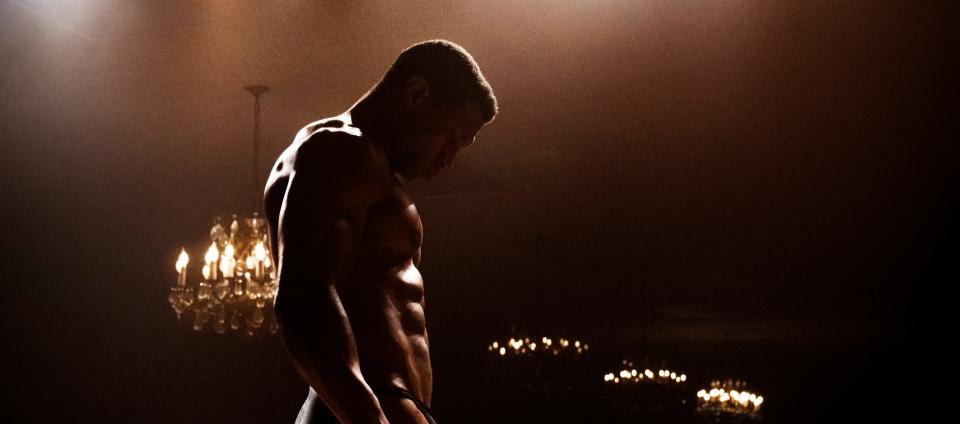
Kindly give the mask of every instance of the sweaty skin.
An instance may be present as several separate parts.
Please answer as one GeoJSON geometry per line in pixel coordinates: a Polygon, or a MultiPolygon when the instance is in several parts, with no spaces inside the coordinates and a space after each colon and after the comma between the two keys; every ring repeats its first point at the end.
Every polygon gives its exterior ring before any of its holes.
{"type": "MultiPolygon", "coordinates": [[[[419,269],[423,228],[417,209],[403,186],[385,145],[362,133],[353,123],[350,112],[306,125],[275,163],[264,192],[265,208],[280,274],[280,287],[275,306],[287,346],[296,367],[312,388],[299,420],[308,422],[311,408],[328,406],[342,422],[427,423],[412,400],[389,395],[378,400],[370,388],[389,384],[405,389],[430,406],[432,395],[432,373],[424,309],[424,286],[419,269]]],[[[441,136],[445,141],[418,150],[425,161],[410,172],[427,178],[450,164],[459,149],[470,144],[481,125],[476,110],[466,120],[462,118],[441,136]]]]}

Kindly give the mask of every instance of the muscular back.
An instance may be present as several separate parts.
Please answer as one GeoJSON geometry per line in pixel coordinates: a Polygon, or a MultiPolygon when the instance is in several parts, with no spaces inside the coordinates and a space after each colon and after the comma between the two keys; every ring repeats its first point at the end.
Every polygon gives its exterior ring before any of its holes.
{"type": "MultiPolygon", "coordinates": [[[[300,309],[309,310],[312,296],[323,297],[325,283],[332,282],[349,324],[345,330],[355,344],[355,354],[364,381],[370,386],[391,384],[405,388],[429,405],[432,392],[432,380],[424,312],[423,282],[418,269],[423,230],[417,209],[391,170],[382,148],[349,125],[349,115],[314,123],[304,128],[275,164],[264,193],[265,207],[281,277],[279,299],[295,299],[300,309]],[[284,273],[300,275],[296,283],[287,283],[284,273]]],[[[417,422],[415,406],[392,399],[381,406],[391,422],[417,422]]]]}

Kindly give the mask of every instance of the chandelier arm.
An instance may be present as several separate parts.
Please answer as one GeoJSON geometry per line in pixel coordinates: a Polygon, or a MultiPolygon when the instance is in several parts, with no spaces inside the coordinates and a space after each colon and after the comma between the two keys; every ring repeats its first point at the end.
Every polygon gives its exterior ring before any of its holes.
{"type": "Polygon", "coordinates": [[[261,108],[259,99],[262,94],[269,90],[269,87],[261,85],[252,85],[244,88],[255,97],[254,108],[253,149],[252,166],[253,175],[252,182],[253,186],[252,195],[252,210],[259,213],[260,207],[260,195],[263,189],[259,175],[260,165],[259,159],[260,125],[260,116],[261,108]]]}

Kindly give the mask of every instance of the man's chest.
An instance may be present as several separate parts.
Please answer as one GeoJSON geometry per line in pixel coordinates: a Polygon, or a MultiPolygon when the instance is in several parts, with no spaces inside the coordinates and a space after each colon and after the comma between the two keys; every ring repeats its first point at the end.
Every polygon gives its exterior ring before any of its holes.
{"type": "Polygon", "coordinates": [[[375,255],[377,259],[391,261],[404,262],[412,258],[415,262],[419,262],[419,252],[423,235],[422,223],[417,209],[409,195],[400,185],[396,184],[389,191],[382,201],[370,208],[367,212],[362,244],[362,249],[366,255],[375,255]]]}

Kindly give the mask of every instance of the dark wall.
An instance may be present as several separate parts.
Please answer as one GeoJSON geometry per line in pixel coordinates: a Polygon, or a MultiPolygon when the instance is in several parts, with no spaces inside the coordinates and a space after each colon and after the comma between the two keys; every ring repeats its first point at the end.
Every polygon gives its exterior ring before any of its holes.
{"type": "Polygon", "coordinates": [[[473,53],[498,95],[502,111],[444,179],[412,186],[425,223],[424,270],[436,381],[435,409],[445,422],[457,422],[478,398],[486,414],[497,411],[476,378],[488,341],[510,337],[512,328],[533,333],[560,331],[592,341],[614,362],[643,350],[697,371],[700,382],[720,373],[743,375],[769,391],[770,422],[787,422],[847,408],[891,364],[909,364],[938,339],[922,339],[916,329],[930,326],[936,310],[923,306],[953,258],[948,254],[953,141],[946,132],[957,87],[947,60],[958,47],[950,28],[958,8],[949,2],[561,2],[375,2],[360,6],[334,2],[220,3],[48,2],[21,0],[0,3],[0,201],[2,205],[4,366],[14,415],[23,421],[290,422],[306,389],[290,366],[279,338],[218,337],[190,332],[165,303],[180,245],[199,250],[212,217],[250,210],[252,99],[241,87],[260,83],[272,88],[263,98],[261,175],[300,127],[314,119],[343,112],[370,87],[402,48],[426,38],[451,38],[473,53]],[[811,404],[798,400],[821,381],[833,388],[811,404]]]}

